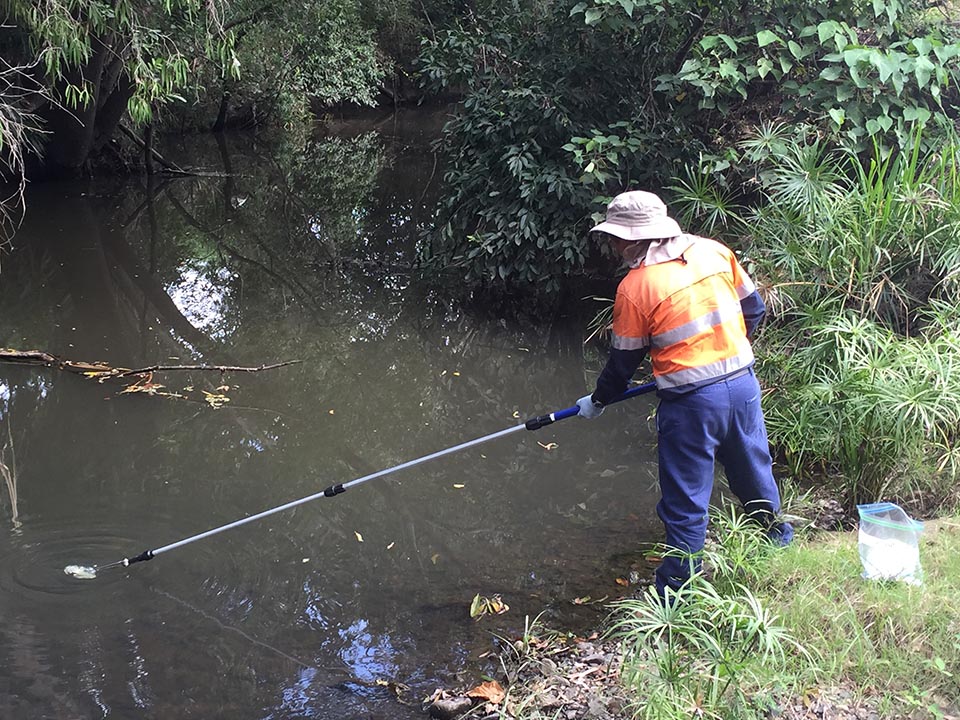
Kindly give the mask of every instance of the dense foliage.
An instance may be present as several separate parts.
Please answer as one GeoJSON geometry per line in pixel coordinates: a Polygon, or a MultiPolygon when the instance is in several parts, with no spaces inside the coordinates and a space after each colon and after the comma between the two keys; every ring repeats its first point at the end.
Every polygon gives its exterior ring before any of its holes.
{"type": "Polygon", "coordinates": [[[959,49],[935,18],[922,15],[919,3],[775,2],[748,6],[621,0],[515,3],[508,8],[485,7],[464,24],[426,43],[422,60],[424,77],[430,84],[467,89],[462,111],[447,127],[443,143],[450,157],[449,196],[429,258],[461,267],[472,280],[555,286],[560,277],[583,270],[589,252],[585,231],[611,194],[640,185],[656,189],[686,163],[702,161],[721,171],[735,160],[732,144],[763,117],[813,124],[834,143],[862,151],[877,142],[889,148],[904,146],[917,124],[950,125],[959,49]]]}
{"type": "Polygon", "coordinates": [[[826,148],[816,136],[770,127],[746,144],[741,173],[757,178],[763,202],[752,208],[737,205],[731,195],[705,176],[696,184],[678,185],[676,205],[694,222],[701,218],[731,241],[746,246],[751,269],[760,280],[772,313],[759,341],[762,374],[771,389],[766,399],[771,437],[794,476],[829,475],[851,503],[890,496],[916,501],[951,496],[960,470],[960,375],[955,367],[960,344],[960,304],[957,300],[960,275],[960,181],[956,174],[957,144],[946,144],[935,152],[923,151],[923,138],[917,135],[910,149],[890,155],[878,149],[865,163],[852,153],[826,148]]]}

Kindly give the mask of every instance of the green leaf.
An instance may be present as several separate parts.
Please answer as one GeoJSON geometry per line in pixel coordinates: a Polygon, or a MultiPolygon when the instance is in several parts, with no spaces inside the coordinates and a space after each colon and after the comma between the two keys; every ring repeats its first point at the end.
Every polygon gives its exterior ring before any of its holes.
{"type": "Polygon", "coordinates": [[[931,118],[932,114],[929,110],[923,107],[915,106],[906,106],[903,111],[903,119],[909,122],[918,121],[922,124],[924,124],[931,118]]]}
{"type": "Polygon", "coordinates": [[[823,69],[820,74],[820,78],[826,81],[832,82],[837,80],[841,75],[841,68],[834,66],[832,67],[828,67],[823,69]]]}
{"type": "Polygon", "coordinates": [[[585,11],[584,16],[585,24],[589,26],[597,24],[602,17],[603,13],[602,9],[595,8],[591,8],[585,11]]]}
{"type": "Polygon", "coordinates": [[[862,62],[870,60],[871,52],[864,48],[851,48],[843,51],[842,56],[847,65],[852,68],[862,62]]]}
{"type": "Polygon", "coordinates": [[[896,70],[897,66],[896,62],[888,55],[880,51],[874,51],[871,55],[871,62],[878,70],[880,82],[885,83],[896,70]]]}
{"type": "Polygon", "coordinates": [[[757,73],[760,78],[763,79],[770,73],[773,68],[773,62],[768,58],[762,57],[757,62],[757,73]]]}
{"type": "Polygon", "coordinates": [[[803,54],[803,50],[797,42],[790,40],[788,43],[788,47],[792,55],[797,59],[801,59],[803,54]]]}
{"type": "Polygon", "coordinates": [[[843,109],[839,108],[833,108],[828,110],[828,114],[838,127],[842,127],[845,119],[845,113],[843,109]]]}
{"type": "Polygon", "coordinates": [[[894,86],[897,95],[900,96],[904,89],[904,82],[903,75],[899,72],[895,72],[891,77],[891,81],[894,86]]]}
{"type": "Polygon", "coordinates": [[[699,42],[700,45],[703,50],[709,50],[716,46],[719,41],[719,37],[715,35],[709,35],[702,38],[699,42]]]}
{"type": "Polygon", "coordinates": [[[926,38],[913,38],[911,43],[919,56],[924,57],[929,54],[933,46],[931,42],[926,38]]]}
{"type": "Polygon", "coordinates": [[[837,102],[844,103],[853,98],[856,94],[855,88],[852,87],[848,84],[840,84],[836,86],[835,95],[837,102]]]}
{"type": "Polygon", "coordinates": [[[736,53],[738,48],[737,43],[729,36],[722,33],[718,35],[719,39],[723,41],[732,52],[736,53]]]}
{"type": "Polygon", "coordinates": [[[840,32],[840,26],[838,22],[833,20],[828,20],[818,24],[817,29],[818,39],[822,46],[826,41],[832,38],[840,32]]]}
{"type": "Polygon", "coordinates": [[[926,88],[935,69],[933,63],[924,55],[916,58],[915,74],[917,81],[921,88],[926,88]]]}
{"type": "Polygon", "coordinates": [[[782,42],[781,38],[770,30],[762,30],[757,33],[757,38],[758,46],[761,48],[765,47],[775,42],[782,42]]]}

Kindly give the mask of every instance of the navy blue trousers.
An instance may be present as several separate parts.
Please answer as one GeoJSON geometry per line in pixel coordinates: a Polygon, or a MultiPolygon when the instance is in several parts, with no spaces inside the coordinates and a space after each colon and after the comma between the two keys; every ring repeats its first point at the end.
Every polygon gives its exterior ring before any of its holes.
{"type": "Polygon", "coordinates": [[[722,380],[677,397],[662,396],[657,411],[659,478],[661,498],[656,509],[666,528],[666,545],[694,558],[666,557],[656,571],[656,587],[662,595],[666,586],[678,588],[700,564],[697,554],[704,548],[716,460],[722,465],[731,490],[738,498],[747,513],[768,528],[771,540],[786,545],[792,537],[792,528],[785,524],[774,524],[780,509],[780,495],[772,473],[772,464],[760,400],[760,387],[752,370],[731,380],[722,380]]]}

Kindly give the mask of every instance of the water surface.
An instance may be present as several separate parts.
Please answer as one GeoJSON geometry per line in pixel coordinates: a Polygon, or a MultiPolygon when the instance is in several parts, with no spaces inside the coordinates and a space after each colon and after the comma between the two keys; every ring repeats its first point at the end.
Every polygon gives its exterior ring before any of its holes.
{"type": "Polygon", "coordinates": [[[52,369],[0,365],[0,458],[10,471],[0,487],[0,717],[117,718],[423,718],[418,702],[438,686],[476,680],[494,633],[519,633],[526,613],[574,629],[599,622],[603,608],[573,606],[574,597],[614,595],[640,543],[658,538],[651,398],[632,399],[590,423],[574,418],[534,433],[518,433],[184,547],[133,567],[108,570],[92,581],[65,576],[63,566],[109,563],[420,456],[518,424],[528,417],[570,406],[594,381],[603,357],[581,343],[592,308],[544,319],[469,310],[422,286],[411,273],[421,230],[430,223],[441,173],[429,146],[431,131],[415,118],[346,126],[336,135],[268,142],[249,137],[188,138],[164,148],[174,161],[209,171],[204,177],[45,185],[34,189],[16,252],[0,257],[0,345],[131,368],[188,364],[257,366],[291,359],[299,364],[257,373],[163,372],[152,377],[154,395],[52,369]],[[501,594],[511,611],[476,623],[467,613],[473,594],[501,594]],[[410,686],[403,705],[381,681],[410,686]]]}

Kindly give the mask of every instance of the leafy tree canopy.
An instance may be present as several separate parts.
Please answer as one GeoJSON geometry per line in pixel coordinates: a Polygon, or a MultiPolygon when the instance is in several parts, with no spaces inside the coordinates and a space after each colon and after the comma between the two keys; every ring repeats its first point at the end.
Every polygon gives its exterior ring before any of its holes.
{"type": "Polygon", "coordinates": [[[556,287],[561,277],[583,270],[588,254],[586,231],[611,195],[639,184],[658,190],[690,162],[708,171],[722,171],[739,162],[735,143],[763,119],[815,126],[832,142],[860,153],[878,144],[888,152],[909,142],[915,125],[950,126],[960,47],[924,5],[908,0],[881,2],[773,0],[761,3],[720,4],[688,0],[593,0],[575,3],[560,1],[486,4],[424,45],[422,75],[430,86],[465,88],[466,96],[460,113],[448,125],[442,142],[449,154],[449,194],[439,231],[425,254],[430,261],[461,266],[474,281],[556,287]]]}

